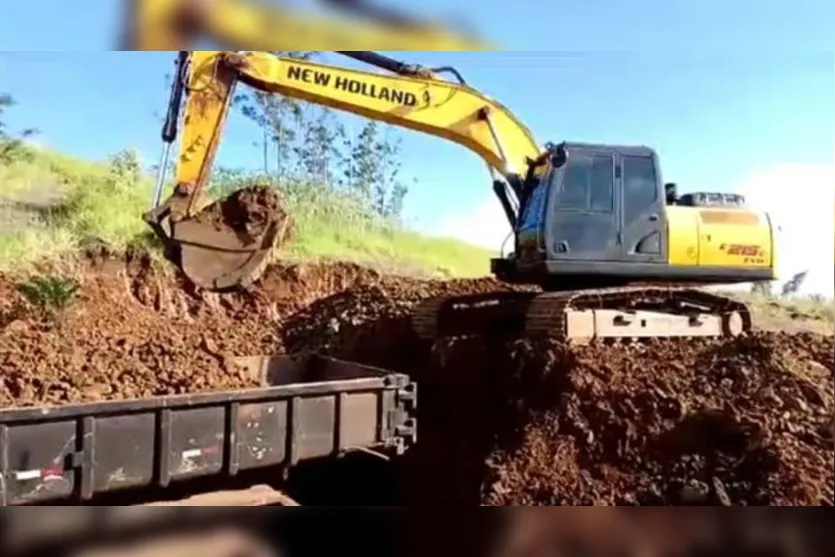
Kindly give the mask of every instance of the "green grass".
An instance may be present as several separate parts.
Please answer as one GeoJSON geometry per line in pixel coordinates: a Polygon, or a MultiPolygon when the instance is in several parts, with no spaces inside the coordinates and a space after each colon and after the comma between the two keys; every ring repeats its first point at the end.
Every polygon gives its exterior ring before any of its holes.
{"type": "Polygon", "coordinates": [[[760,321],[775,324],[772,328],[783,329],[791,328],[787,324],[790,320],[793,324],[814,323],[821,324],[829,334],[835,329],[835,303],[821,296],[797,295],[783,297],[774,295],[770,296],[751,293],[732,293],[732,296],[749,305],[760,321]]]}
{"type": "MultiPolygon", "coordinates": [[[[154,245],[140,215],[149,208],[152,190],[152,178],[140,172],[135,158],[130,153],[120,153],[104,163],[78,160],[43,149],[32,149],[29,157],[0,166],[0,224],[0,252],[0,271],[24,270],[39,261],[63,257],[89,239],[102,241],[117,249],[139,244],[154,245]]],[[[480,276],[488,274],[491,252],[453,239],[427,237],[376,217],[358,200],[319,185],[289,182],[280,185],[295,223],[295,236],[290,245],[282,248],[280,256],[296,259],[337,259],[368,263],[394,270],[413,270],[424,274],[448,276],[480,276]]],[[[219,196],[242,184],[258,180],[257,176],[228,171],[217,173],[213,191],[219,196]]]]}
{"type": "MultiPolygon", "coordinates": [[[[139,172],[136,159],[128,153],[120,153],[103,162],[82,161],[43,149],[33,149],[26,158],[7,164],[0,163],[0,272],[23,271],[43,260],[62,261],[88,239],[107,243],[118,250],[135,244],[150,246],[155,244],[141,216],[148,208],[152,192],[152,178],[139,172]]],[[[289,245],[282,248],[278,256],[295,260],[346,260],[370,264],[384,270],[424,276],[467,277],[488,275],[491,252],[456,240],[424,236],[377,217],[361,201],[318,184],[291,181],[279,185],[295,223],[295,236],[289,245]]],[[[751,305],[761,318],[779,328],[813,322],[831,330],[835,321],[835,305],[824,300],[800,297],[786,299],[737,292],[733,294],[751,305]]],[[[222,196],[241,185],[262,182],[263,176],[220,169],[211,188],[216,196],[222,196]]]]}
{"type": "MultiPolygon", "coordinates": [[[[295,238],[283,251],[282,256],[300,259],[337,259],[368,263],[393,270],[416,271],[425,274],[452,277],[483,276],[489,274],[489,260],[494,254],[487,250],[453,239],[425,236],[375,216],[358,200],[318,185],[293,182],[280,187],[296,226],[295,238]]],[[[252,179],[238,178],[249,184],[252,179]]]]}

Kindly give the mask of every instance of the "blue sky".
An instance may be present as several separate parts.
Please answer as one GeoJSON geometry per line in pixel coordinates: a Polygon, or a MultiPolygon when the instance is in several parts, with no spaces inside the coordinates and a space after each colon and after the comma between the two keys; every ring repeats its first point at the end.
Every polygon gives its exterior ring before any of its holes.
{"type": "MultiPolygon", "coordinates": [[[[801,242],[825,227],[825,261],[831,257],[835,182],[835,34],[835,2],[803,0],[790,5],[772,0],[726,2],[580,1],[547,3],[537,0],[479,1],[476,27],[514,52],[496,53],[400,53],[410,61],[458,66],[470,83],[509,106],[531,127],[540,140],[572,140],[650,144],[661,153],[665,178],[680,184],[681,189],[740,190],[778,215],[792,249],[784,250],[783,275],[814,266],[812,281],[818,290],[832,292],[832,263],[808,263],[801,242]],[[810,195],[830,201],[813,204],[818,212],[810,216],[802,200],[810,195]]],[[[43,143],[85,157],[100,158],[117,149],[133,146],[151,161],[158,155],[159,124],[154,116],[166,103],[164,74],[172,68],[172,54],[102,52],[111,46],[120,3],[115,0],[85,0],[83,9],[66,0],[30,0],[10,3],[0,21],[0,90],[12,93],[21,103],[8,117],[12,127],[38,127],[43,143]]],[[[490,196],[489,176],[480,160],[460,147],[411,132],[403,132],[404,172],[418,180],[406,203],[409,214],[419,228],[439,230],[498,248],[505,231],[497,204],[490,196]]],[[[223,165],[259,167],[259,151],[253,144],[261,133],[240,117],[233,120],[220,155],[223,165]]],[[[421,9],[444,14],[443,1],[427,0],[421,9]]],[[[359,119],[345,119],[358,127],[359,119]]]]}

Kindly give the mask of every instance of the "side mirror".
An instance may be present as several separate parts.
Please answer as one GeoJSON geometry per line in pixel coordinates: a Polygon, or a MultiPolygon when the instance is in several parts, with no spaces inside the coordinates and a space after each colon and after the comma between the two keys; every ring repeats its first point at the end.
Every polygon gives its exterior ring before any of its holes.
{"type": "Polygon", "coordinates": [[[668,183],[663,187],[665,188],[666,202],[667,205],[675,205],[678,200],[677,189],[677,185],[674,183],[668,183]]]}

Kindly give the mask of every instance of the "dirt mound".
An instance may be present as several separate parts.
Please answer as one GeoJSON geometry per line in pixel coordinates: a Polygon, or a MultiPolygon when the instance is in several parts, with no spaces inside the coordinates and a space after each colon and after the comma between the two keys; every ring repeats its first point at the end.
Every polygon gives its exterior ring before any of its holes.
{"type": "Polygon", "coordinates": [[[413,310],[418,303],[434,297],[470,294],[513,289],[492,279],[470,279],[443,281],[434,281],[380,276],[378,279],[315,301],[282,323],[282,336],[285,347],[291,351],[316,351],[381,367],[387,367],[416,376],[420,376],[420,363],[430,347],[418,339],[413,330],[411,316],[413,310]]]}
{"type": "Polygon", "coordinates": [[[523,426],[517,446],[498,449],[490,458],[491,475],[484,485],[484,503],[491,505],[707,505],[833,505],[833,368],[815,360],[818,355],[835,351],[832,337],[764,335],[724,341],[658,342],[626,348],[601,346],[570,350],[545,343],[520,346],[521,374],[529,376],[525,403],[531,411],[531,421],[523,426]]]}
{"type": "Polygon", "coordinates": [[[833,496],[833,378],[833,336],[764,334],[728,341],[695,341],[575,348],[511,338],[461,339],[430,344],[415,337],[409,316],[416,303],[434,296],[511,289],[492,280],[424,281],[388,276],[351,264],[288,264],[271,266],[253,292],[218,296],[201,292],[159,270],[146,256],[136,256],[124,261],[103,257],[89,261],[78,299],[55,323],[37,318],[9,280],[0,277],[0,407],[147,396],[251,386],[252,380],[239,372],[231,360],[236,356],[311,350],[407,373],[419,382],[418,443],[395,467],[402,491],[396,498],[411,506],[679,504],[743,504],[832,505],[833,496]]]}
{"type": "Polygon", "coordinates": [[[832,337],[766,335],[727,341],[657,342],[629,347],[597,346],[570,349],[553,344],[494,339],[491,344],[470,340],[435,346],[432,356],[421,360],[420,378],[419,443],[403,462],[405,497],[414,505],[489,506],[622,505],[832,505],[835,459],[832,368],[816,361],[817,355],[835,349],[832,337]]]}
{"type": "Polygon", "coordinates": [[[244,232],[255,237],[265,233],[275,223],[279,231],[276,237],[276,245],[280,246],[292,239],[294,229],[292,220],[279,193],[275,188],[267,185],[244,188],[237,190],[220,203],[224,219],[234,230],[244,232]]]}
{"type": "Polygon", "coordinates": [[[277,190],[269,185],[253,185],[248,187],[237,189],[226,197],[210,204],[199,213],[198,220],[212,222],[229,227],[236,232],[254,237],[264,234],[273,223],[283,223],[289,220],[289,216],[277,190]]]}
{"type": "Polygon", "coordinates": [[[734,340],[661,341],[629,346],[598,345],[572,349],[552,343],[531,343],[508,338],[462,339],[429,345],[414,337],[408,317],[416,302],[432,296],[488,291],[501,286],[492,281],[420,282],[384,279],[316,301],[284,323],[283,344],[294,350],[314,350],[408,373],[420,382],[419,443],[402,462],[403,496],[412,505],[740,504],[832,504],[833,337],[767,334],[734,340]]]}
{"type": "Polygon", "coordinates": [[[0,407],[10,407],[130,398],[247,387],[253,386],[252,379],[242,374],[231,361],[233,357],[282,352],[278,323],[315,298],[326,296],[360,282],[376,280],[375,273],[354,265],[274,265],[263,279],[261,288],[254,292],[220,296],[196,291],[159,268],[145,254],[122,261],[105,256],[87,260],[78,299],[62,312],[58,320],[44,319],[18,292],[12,279],[0,277],[0,407]]]}
{"type": "MultiPolygon", "coordinates": [[[[192,224],[182,226],[174,232],[174,237],[183,245],[183,264],[188,274],[199,284],[205,286],[214,282],[213,278],[202,280],[197,278],[213,267],[222,253],[236,253],[245,247],[259,246],[259,261],[263,261],[270,251],[270,246],[280,247],[291,241],[295,233],[294,221],[289,214],[281,193],[272,186],[255,184],[235,190],[224,198],[212,201],[189,219],[192,224]],[[207,243],[214,249],[208,250],[195,248],[207,243]],[[224,231],[220,236],[217,231],[224,231]]],[[[231,270],[247,264],[248,258],[232,258],[227,254],[223,267],[231,270]]],[[[177,265],[181,264],[179,256],[174,260],[177,265]]]]}

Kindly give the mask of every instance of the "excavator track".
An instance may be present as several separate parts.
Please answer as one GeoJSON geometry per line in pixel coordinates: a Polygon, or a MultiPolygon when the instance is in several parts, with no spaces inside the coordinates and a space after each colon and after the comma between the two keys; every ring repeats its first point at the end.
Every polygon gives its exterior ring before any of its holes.
{"type": "Polygon", "coordinates": [[[753,322],[746,304],[695,288],[672,286],[632,286],[626,287],[550,292],[503,292],[431,299],[418,306],[413,316],[414,329],[421,338],[428,340],[436,338],[481,335],[497,332],[521,334],[535,338],[548,338],[581,344],[596,340],[628,340],[649,338],[737,336],[751,331],[753,322]]]}
{"type": "Polygon", "coordinates": [[[494,332],[520,331],[524,329],[527,309],[539,293],[535,292],[523,292],[501,291],[484,294],[431,298],[418,305],[412,315],[413,328],[420,338],[430,340],[439,337],[453,337],[479,335],[494,332]]]}

